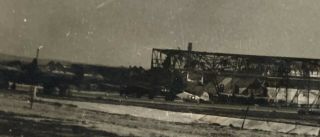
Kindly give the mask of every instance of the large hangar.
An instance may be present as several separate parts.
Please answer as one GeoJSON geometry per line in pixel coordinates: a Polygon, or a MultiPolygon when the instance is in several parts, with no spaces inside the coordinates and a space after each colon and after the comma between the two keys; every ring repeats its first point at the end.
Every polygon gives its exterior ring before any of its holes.
{"type": "Polygon", "coordinates": [[[209,92],[212,100],[219,100],[224,102],[235,103],[243,102],[241,98],[252,101],[259,104],[273,104],[291,106],[300,106],[319,107],[320,90],[320,59],[302,58],[271,56],[246,55],[238,54],[215,53],[192,51],[192,43],[189,43],[188,50],[172,49],[153,49],[152,52],[151,69],[174,71],[179,71],[184,77],[188,85],[195,85],[194,80],[198,85],[196,86],[202,86],[201,90],[209,92]]]}

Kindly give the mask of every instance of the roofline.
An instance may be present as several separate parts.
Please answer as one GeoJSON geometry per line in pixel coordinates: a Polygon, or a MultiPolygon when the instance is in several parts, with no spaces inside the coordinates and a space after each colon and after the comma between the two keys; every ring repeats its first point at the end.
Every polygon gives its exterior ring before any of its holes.
{"type": "MultiPolygon", "coordinates": [[[[191,53],[199,54],[210,55],[226,56],[230,56],[245,57],[249,57],[266,58],[283,59],[294,60],[307,61],[319,61],[320,63],[320,59],[314,58],[295,57],[278,56],[274,56],[260,55],[254,55],[244,54],[228,53],[212,52],[195,51],[191,51],[191,53]]],[[[161,52],[174,52],[187,53],[190,52],[186,50],[172,49],[163,49],[153,48],[153,50],[161,52]]]]}

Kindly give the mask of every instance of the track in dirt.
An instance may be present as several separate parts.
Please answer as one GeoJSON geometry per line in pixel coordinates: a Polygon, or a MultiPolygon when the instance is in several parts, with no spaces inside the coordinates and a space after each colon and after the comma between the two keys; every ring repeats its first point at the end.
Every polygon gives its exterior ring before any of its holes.
{"type": "MultiPolygon", "coordinates": [[[[171,102],[155,102],[151,100],[147,101],[146,100],[142,101],[138,99],[133,99],[129,100],[118,98],[114,99],[110,98],[104,99],[99,98],[79,97],[70,97],[66,98],[56,97],[51,97],[45,96],[49,98],[60,99],[78,101],[87,102],[102,103],[120,105],[137,106],[150,108],[164,110],[180,112],[203,114],[221,116],[240,118],[243,118],[244,116],[246,106],[235,105],[231,107],[229,106],[223,109],[223,105],[218,107],[214,104],[211,106],[208,104],[203,105],[201,104],[179,103],[171,102]]],[[[298,124],[312,126],[320,126],[320,117],[316,116],[300,115],[296,113],[296,111],[289,110],[285,112],[286,108],[274,110],[275,111],[265,110],[263,108],[258,110],[254,110],[250,109],[248,113],[248,119],[268,121],[294,124],[298,124]]],[[[249,107],[254,108],[254,105],[249,107]]]]}

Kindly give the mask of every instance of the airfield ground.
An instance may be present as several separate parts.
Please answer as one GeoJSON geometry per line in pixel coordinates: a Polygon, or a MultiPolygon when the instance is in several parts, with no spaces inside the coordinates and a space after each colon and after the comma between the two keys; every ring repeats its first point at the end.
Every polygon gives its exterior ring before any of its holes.
{"type": "MultiPolygon", "coordinates": [[[[50,102],[40,101],[35,102],[32,109],[30,109],[30,97],[28,94],[19,92],[3,90],[0,93],[0,136],[35,136],[39,137],[43,136],[86,136],[116,136],[143,136],[147,137],[152,136],[180,136],[190,136],[199,137],[203,136],[232,137],[245,137],[250,136],[254,137],[271,136],[306,136],[304,135],[286,134],[274,132],[268,132],[253,130],[242,130],[235,128],[203,123],[193,123],[189,124],[165,121],[119,114],[113,114],[93,108],[91,109],[86,109],[77,105],[78,102],[80,106],[84,102],[75,101],[71,104],[62,104],[60,99],[50,99],[50,102]]],[[[128,112],[133,111],[128,108],[128,112]]],[[[126,109],[126,106],[121,107],[126,109]]]]}

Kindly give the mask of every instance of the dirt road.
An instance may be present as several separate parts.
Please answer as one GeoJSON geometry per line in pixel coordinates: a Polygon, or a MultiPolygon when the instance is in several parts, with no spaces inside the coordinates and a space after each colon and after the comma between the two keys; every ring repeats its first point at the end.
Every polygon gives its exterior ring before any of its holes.
{"type": "Polygon", "coordinates": [[[19,94],[15,92],[5,91],[0,91],[0,136],[35,136],[39,137],[44,136],[91,136],[141,136],[146,137],[155,136],[184,136],[188,137],[215,136],[221,137],[226,136],[245,137],[250,136],[254,137],[265,136],[299,136],[272,132],[267,132],[248,130],[241,130],[229,127],[224,127],[216,125],[204,124],[187,124],[168,122],[145,118],[134,117],[127,115],[122,115],[106,113],[101,111],[82,109],[74,105],[69,105],[56,103],[40,102],[35,102],[32,110],[30,109],[29,96],[25,94],[19,94]]]}

